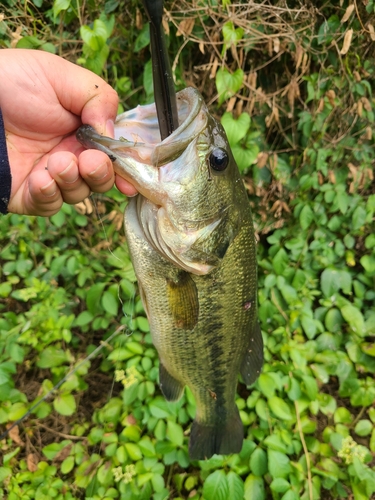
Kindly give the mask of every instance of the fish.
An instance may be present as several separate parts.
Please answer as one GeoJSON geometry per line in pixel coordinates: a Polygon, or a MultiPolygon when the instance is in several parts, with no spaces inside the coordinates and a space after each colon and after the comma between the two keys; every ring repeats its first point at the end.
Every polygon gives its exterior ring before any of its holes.
{"type": "Polygon", "coordinates": [[[255,383],[263,365],[263,340],[257,317],[257,278],[256,245],[251,211],[247,194],[222,125],[210,113],[199,91],[189,87],[177,93],[178,129],[161,141],[156,113],[155,104],[143,105],[119,115],[115,124],[115,139],[102,136],[85,124],[77,132],[77,138],[85,147],[98,149],[108,154],[116,172],[135,186],[140,194],[129,200],[124,217],[125,234],[153,341],[159,356],[159,385],[167,402],[181,399],[185,386],[189,387],[196,401],[196,415],[190,430],[189,455],[192,460],[208,459],[215,454],[224,455],[241,452],[244,430],[235,399],[239,373],[247,386],[255,383]]]}

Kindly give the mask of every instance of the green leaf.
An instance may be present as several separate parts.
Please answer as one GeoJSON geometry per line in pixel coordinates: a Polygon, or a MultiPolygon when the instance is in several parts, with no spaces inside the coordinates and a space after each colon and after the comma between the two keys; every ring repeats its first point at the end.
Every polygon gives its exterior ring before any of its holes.
{"type": "Polygon", "coordinates": [[[250,115],[246,113],[242,113],[237,119],[234,119],[231,113],[227,112],[221,117],[221,122],[227,135],[227,137],[232,149],[239,141],[244,138],[249,130],[250,126],[250,115]]]}
{"type": "Polygon", "coordinates": [[[53,406],[56,411],[60,414],[65,416],[69,416],[74,414],[76,410],[76,403],[73,395],[69,394],[59,394],[55,399],[53,403],[53,406]]]}
{"type": "Polygon", "coordinates": [[[53,14],[55,18],[57,17],[60,12],[66,10],[70,7],[71,1],[72,0],[54,0],[53,5],[53,14]]]}
{"type": "Polygon", "coordinates": [[[287,455],[283,453],[269,449],[268,452],[268,468],[270,473],[273,478],[285,478],[290,474],[291,470],[291,466],[290,461],[287,455]]]}
{"type": "Polygon", "coordinates": [[[255,449],[251,455],[250,460],[250,468],[254,475],[259,476],[263,476],[267,473],[268,469],[267,462],[267,455],[265,451],[261,448],[259,448],[259,447],[255,449]]]}
{"type": "Polygon", "coordinates": [[[73,325],[76,326],[80,327],[85,326],[90,323],[93,319],[93,315],[88,311],[83,311],[83,312],[78,315],[78,316],[74,321],[73,325]]]}
{"type": "Polygon", "coordinates": [[[371,275],[371,276],[375,275],[375,256],[365,255],[361,257],[360,262],[362,266],[363,266],[367,273],[371,275]]]}
{"type": "Polygon", "coordinates": [[[244,172],[252,165],[256,162],[259,152],[259,148],[257,145],[253,145],[250,147],[246,147],[236,144],[232,148],[232,152],[237,165],[241,173],[244,172]]]}
{"type": "Polygon", "coordinates": [[[44,43],[37,38],[38,37],[32,36],[23,36],[17,43],[16,48],[35,49],[37,49],[44,43]]]}
{"type": "Polygon", "coordinates": [[[269,407],[276,417],[277,417],[284,420],[289,420],[293,419],[293,416],[289,407],[287,403],[282,399],[280,397],[274,396],[268,400],[269,407]]]}
{"type": "Polygon", "coordinates": [[[204,483],[203,490],[203,495],[205,500],[227,500],[228,498],[229,488],[227,479],[224,470],[216,470],[207,477],[204,483]]]}
{"type": "Polygon", "coordinates": [[[159,398],[155,398],[149,405],[149,407],[151,414],[155,417],[159,419],[164,418],[166,418],[170,416],[170,412],[168,407],[168,403],[163,399],[160,396],[159,398]]]}
{"type": "Polygon", "coordinates": [[[150,36],[148,23],[145,23],[143,27],[136,38],[133,50],[136,54],[138,52],[150,44],[150,36]]]}
{"type": "Polygon", "coordinates": [[[340,288],[340,274],[338,270],[326,268],[321,275],[321,288],[325,296],[329,298],[333,296],[340,288]]]}
{"type": "Polygon", "coordinates": [[[75,463],[75,461],[74,456],[68,456],[61,464],[61,471],[63,474],[67,474],[73,470],[75,463]]]}
{"type": "Polygon", "coordinates": [[[364,420],[359,420],[356,425],[354,430],[357,435],[362,437],[370,435],[373,429],[373,425],[371,421],[366,419],[362,419],[364,420]]]}
{"type": "Polygon", "coordinates": [[[365,224],[366,220],[366,210],[362,206],[358,206],[354,211],[353,213],[352,220],[352,226],[353,230],[357,230],[359,229],[365,224]]]}
{"type": "Polygon", "coordinates": [[[228,494],[227,498],[231,500],[243,500],[244,496],[244,484],[242,480],[239,476],[239,475],[232,471],[229,471],[227,475],[228,489],[228,494]]]}
{"type": "MultiPolygon", "coordinates": [[[[276,383],[273,377],[270,375],[266,373],[261,373],[258,379],[257,383],[262,393],[268,398],[272,398],[274,395],[275,391],[277,388],[276,383]]],[[[258,474],[261,475],[263,474],[258,474]]]]}
{"type": "Polygon", "coordinates": [[[284,479],[282,478],[275,478],[270,485],[271,490],[278,493],[283,493],[290,489],[290,483],[284,479]]]}
{"type": "Polygon", "coordinates": [[[266,496],[263,478],[251,474],[245,479],[244,490],[244,500],[266,500],[266,496]]]}
{"type": "Polygon", "coordinates": [[[244,29],[240,27],[236,28],[234,27],[234,23],[231,21],[229,21],[224,24],[222,29],[224,42],[229,45],[233,44],[235,45],[236,43],[242,39],[244,33],[244,29]]]}
{"type": "Polygon", "coordinates": [[[87,293],[86,298],[86,302],[88,311],[93,315],[99,314],[97,313],[100,312],[100,306],[103,289],[105,288],[105,283],[97,283],[90,287],[90,288],[87,293]]]}
{"type": "Polygon", "coordinates": [[[141,460],[142,458],[142,453],[139,446],[137,444],[131,443],[125,443],[124,446],[130,458],[134,461],[141,460]]]}
{"type": "Polygon", "coordinates": [[[182,427],[178,424],[170,420],[168,420],[167,425],[167,435],[168,439],[177,446],[182,446],[184,438],[183,431],[182,427]]]}
{"type": "Polygon", "coordinates": [[[365,335],[366,332],[364,320],[363,316],[360,310],[356,307],[352,305],[348,304],[341,308],[341,313],[344,319],[345,319],[352,329],[352,330],[360,335],[365,335]]]}
{"type": "Polygon", "coordinates": [[[314,214],[310,206],[311,205],[305,205],[302,209],[299,216],[300,222],[302,229],[306,230],[311,224],[314,219],[314,214]]]}
{"type": "Polygon", "coordinates": [[[109,291],[105,291],[102,296],[101,303],[104,310],[109,314],[115,317],[118,313],[119,300],[109,291]]]}
{"type": "Polygon", "coordinates": [[[273,267],[276,273],[279,275],[283,274],[283,273],[289,262],[289,260],[288,256],[286,252],[283,248],[280,248],[280,249],[276,254],[272,260],[273,267]]]}
{"type": "Polygon", "coordinates": [[[60,366],[68,361],[67,355],[65,351],[51,346],[42,351],[38,360],[37,365],[40,368],[50,368],[60,366]]]}
{"type": "Polygon", "coordinates": [[[231,73],[225,68],[220,68],[216,74],[216,84],[219,95],[219,99],[218,104],[221,105],[224,101],[238,92],[242,86],[244,77],[244,73],[242,69],[237,69],[235,72],[231,73]]]}
{"type": "Polygon", "coordinates": [[[81,26],[80,31],[81,36],[83,41],[89,46],[92,51],[96,52],[100,52],[106,41],[108,37],[107,28],[104,22],[99,19],[94,21],[92,30],[88,25],[81,26]]]}

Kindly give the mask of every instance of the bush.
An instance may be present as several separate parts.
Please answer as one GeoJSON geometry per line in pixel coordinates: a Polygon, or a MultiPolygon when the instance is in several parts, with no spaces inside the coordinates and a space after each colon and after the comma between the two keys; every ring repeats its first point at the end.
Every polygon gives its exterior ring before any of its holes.
{"type": "MultiPolygon", "coordinates": [[[[257,499],[298,500],[348,498],[366,500],[375,494],[375,378],[375,240],[374,231],[375,193],[373,179],[374,146],[373,51],[375,6],[371,0],[365,3],[333,2],[248,2],[182,0],[166,3],[170,50],[178,89],[192,84],[201,91],[214,114],[221,117],[249,193],[258,239],[259,285],[259,316],[265,343],[265,365],[262,374],[251,390],[240,384],[237,402],[247,435],[241,454],[190,463],[187,453],[187,435],[195,409],[189,390],[178,403],[166,403],[157,385],[158,364],[121,229],[124,198],[115,190],[74,207],[64,206],[60,213],[48,219],[10,215],[1,219],[0,350],[0,420],[3,430],[27,411],[71,371],[76,370],[1,443],[0,492],[9,499],[152,499],[181,498],[213,500],[257,499]]],[[[121,110],[153,100],[148,31],[141,6],[133,1],[88,2],[84,7],[72,0],[21,2],[6,0],[0,27],[0,45],[36,48],[56,52],[106,77],[121,95],[121,110]]]]}

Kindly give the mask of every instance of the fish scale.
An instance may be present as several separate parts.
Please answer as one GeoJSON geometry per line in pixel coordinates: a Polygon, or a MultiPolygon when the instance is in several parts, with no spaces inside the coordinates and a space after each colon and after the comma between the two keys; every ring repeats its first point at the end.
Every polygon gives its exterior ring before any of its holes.
{"type": "Polygon", "coordinates": [[[118,141],[102,137],[86,127],[77,132],[77,137],[85,146],[98,148],[115,157],[114,166],[116,172],[134,183],[140,194],[129,201],[124,217],[126,238],[137,278],[153,341],[160,358],[160,387],[167,400],[173,401],[180,398],[187,384],[196,400],[196,415],[190,431],[189,453],[192,459],[210,458],[214,453],[225,454],[240,452],[243,440],[243,427],[235,401],[238,374],[248,386],[255,381],[261,369],[263,360],[263,342],[257,319],[257,277],[255,241],[249,201],[223,129],[209,113],[200,94],[194,89],[186,89],[177,94],[180,127],[161,142],[155,131],[156,110],[152,105],[138,108],[119,117],[115,126],[117,136],[126,135],[121,148],[118,141]],[[130,143],[133,119],[140,139],[137,143],[130,143]],[[145,117],[144,143],[138,115],[145,117]],[[164,159],[155,166],[153,158],[164,159]]]}

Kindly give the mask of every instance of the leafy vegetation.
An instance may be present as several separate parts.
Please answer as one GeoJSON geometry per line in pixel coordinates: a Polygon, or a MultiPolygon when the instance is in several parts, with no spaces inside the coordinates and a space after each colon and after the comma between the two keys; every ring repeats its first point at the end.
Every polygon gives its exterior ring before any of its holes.
{"type": "MultiPolygon", "coordinates": [[[[187,452],[189,428],[195,409],[189,390],[178,403],[166,403],[158,387],[158,358],[152,343],[121,228],[125,199],[115,190],[74,207],[65,205],[60,213],[48,219],[10,215],[0,220],[0,427],[5,430],[61,381],[64,382],[0,443],[0,497],[13,499],[108,499],[303,500],[348,498],[367,500],[375,496],[375,235],[373,53],[375,6],[373,2],[289,2],[174,1],[166,3],[170,50],[178,88],[195,84],[223,123],[249,192],[258,238],[259,284],[259,316],[265,343],[265,370],[251,390],[239,383],[237,402],[245,428],[246,439],[241,454],[190,463],[187,452]]],[[[36,48],[58,53],[106,77],[120,94],[122,110],[153,99],[148,33],[140,2],[112,0],[107,2],[91,0],[82,6],[77,0],[25,1],[5,0],[0,23],[0,46],[36,48]]]]}

